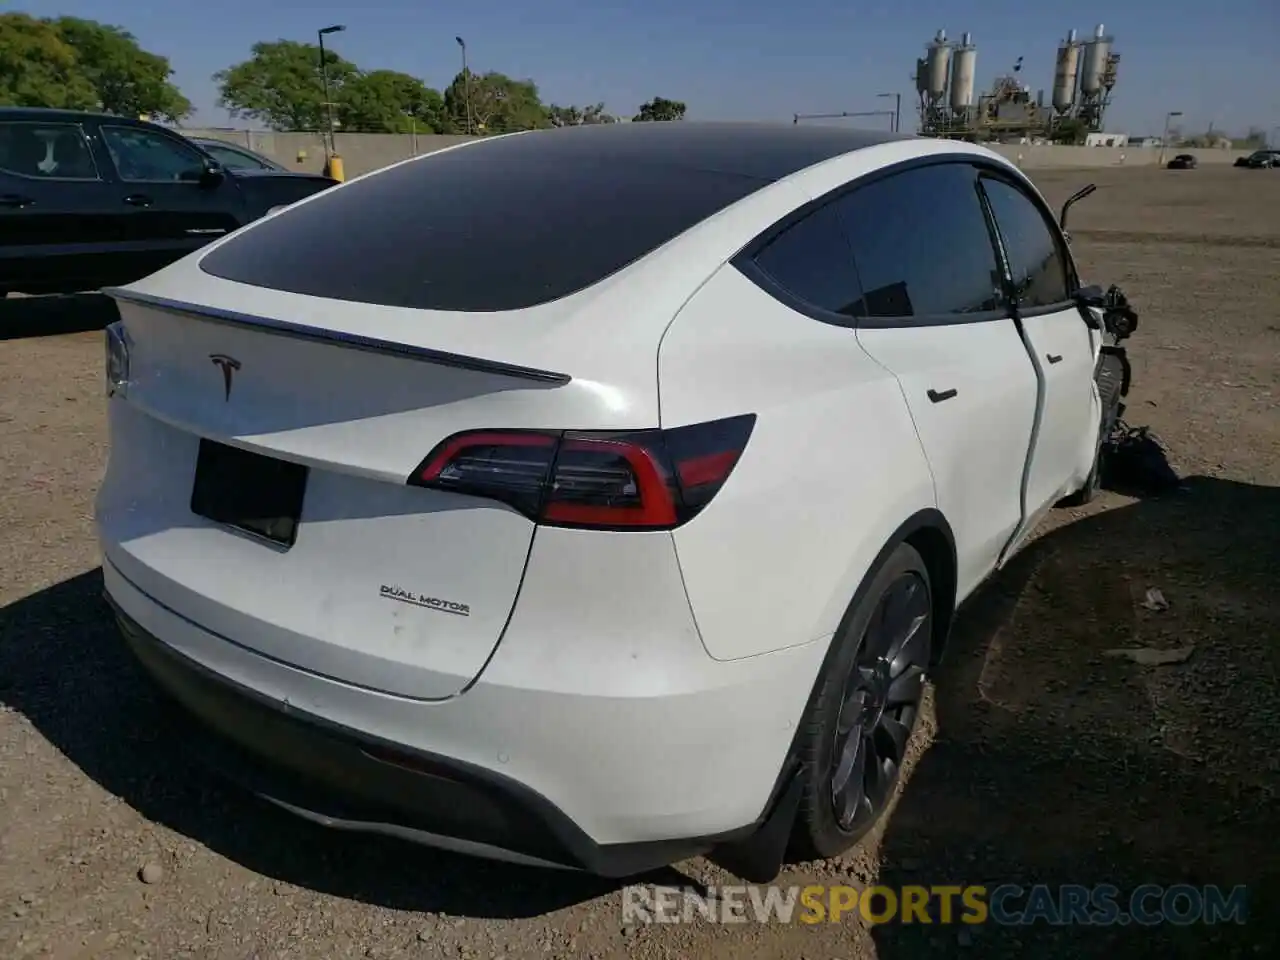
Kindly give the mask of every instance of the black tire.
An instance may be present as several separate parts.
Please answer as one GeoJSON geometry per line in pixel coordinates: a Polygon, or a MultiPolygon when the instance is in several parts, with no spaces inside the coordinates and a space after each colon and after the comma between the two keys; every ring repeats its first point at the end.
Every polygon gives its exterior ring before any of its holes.
{"type": "Polygon", "coordinates": [[[896,794],[908,742],[918,720],[928,667],[932,661],[933,609],[931,583],[926,565],[913,546],[901,543],[875,573],[867,591],[846,616],[834,641],[833,651],[801,725],[798,746],[802,763],[803,795],[791,838],[790,856],[804,860],[827,859],[843,853],[859,842],[881,819],[896,794]],[[860,789],[861,800],[854,805],[852,796],[860,789]]]}
{"type": "Polygon", "coordinates": [[[1098,385],[1101,404],[1101,419],[1099,435],[1092,466],[1084,484],[1080,489],[1062,499],[1057,506],[1063,507],[1078,507],[1086,505],[1094,500],[1101,488],[1102,461],[1104,446],[1119,415],[1124,377],[1124,368],[1120,360],[1113,355],[1104,353],[1101,358],[1095,376],[1098,385]]]}

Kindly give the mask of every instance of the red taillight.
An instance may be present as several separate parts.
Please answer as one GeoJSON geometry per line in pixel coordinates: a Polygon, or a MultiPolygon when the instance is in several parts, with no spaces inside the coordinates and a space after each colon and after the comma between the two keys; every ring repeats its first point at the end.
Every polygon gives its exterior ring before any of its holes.
{"type": "Polygon", "coordinates": [[[437,446],[409,478],[409,484],[503,501],[538,522],[549,525],[623,530],[669,529],[688,521],[709,502],[733,470],[754,427],[754,414],[673,429],[617,433],[590,433],[508,430],[471,431],[451,436],[437,446]]]}

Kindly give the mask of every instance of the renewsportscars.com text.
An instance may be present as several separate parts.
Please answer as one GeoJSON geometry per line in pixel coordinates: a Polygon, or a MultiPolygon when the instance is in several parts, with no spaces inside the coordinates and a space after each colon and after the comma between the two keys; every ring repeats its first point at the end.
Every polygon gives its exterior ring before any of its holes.
{"type": "Polygon", "coordinates": [[[623,890],[623,923],[650,923],[834,923],[858,920],[871,925],[888,923],[1106,926],[1135,924],[1144,926],[1243,923],[1247,920],[1247,888],[1239,887],[1146,884],[1125,892],[1113,884],[1057,886],[1005,884],[997,885],[874,886],[864,889],[853,886],[722,886],[698,890],[648,885],[629,886],[623,890]]]}

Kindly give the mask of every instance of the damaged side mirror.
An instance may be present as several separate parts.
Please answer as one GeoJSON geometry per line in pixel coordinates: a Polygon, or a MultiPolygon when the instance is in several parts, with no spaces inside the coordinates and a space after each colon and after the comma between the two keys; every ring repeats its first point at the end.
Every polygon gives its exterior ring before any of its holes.
{"type": "Polygon", "coordinates": [[[1107,304],[1107,298],[1102,288],[1096,284],[1076,289],[1072,296],[1078,307],[1081,315],[1087,325],[1091,328],[1096,330],[1104,328],[1104,321],[1093,311],[1096,309],[1105,312],[1107,304]]]}
{"type": "Polygon", "coordinates": [[[1121,289],[1114,285],[1105,291],[1100,286],[1092,285],[1075,290],[1073,297],[1085,322],[1094,329],[1104,329],[1114,337],[1117,343],[1131,336],[1138,326],[1138,316],[1121,289]],[[1095,313],[1095,309],[1102,313],[1101,321],[1095,313]]]}
{"type": "Polygon", "coordinates": [[[1107,304],[1107,295],[1099,285],[1091,285],[1077,290],[1074,294],[1074,298],[1080,306],[1085,307],[1105,308],[1107,304]]]}

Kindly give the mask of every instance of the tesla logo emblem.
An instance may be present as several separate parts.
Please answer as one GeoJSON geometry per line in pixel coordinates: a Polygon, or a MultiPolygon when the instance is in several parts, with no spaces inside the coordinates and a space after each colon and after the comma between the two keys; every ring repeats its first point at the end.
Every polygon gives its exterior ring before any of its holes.
{"type": "Polygon", "coordinates": [[[224,384],[224,399],[228,401],[232,387],[234,373],[240,369],[241,365],[239,361],[229,356],[213,353],[210,357],[211,362],[221,370],[224,384]]]}

